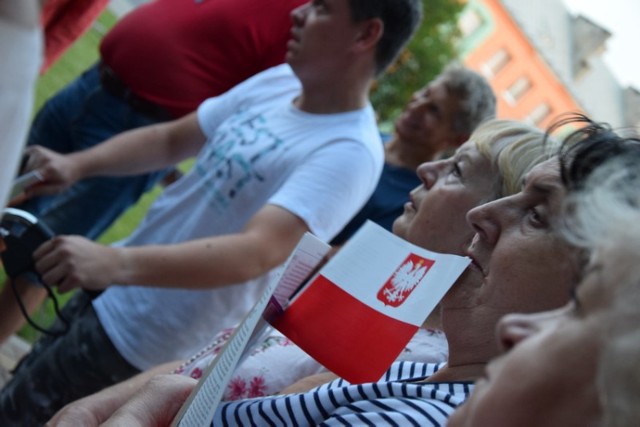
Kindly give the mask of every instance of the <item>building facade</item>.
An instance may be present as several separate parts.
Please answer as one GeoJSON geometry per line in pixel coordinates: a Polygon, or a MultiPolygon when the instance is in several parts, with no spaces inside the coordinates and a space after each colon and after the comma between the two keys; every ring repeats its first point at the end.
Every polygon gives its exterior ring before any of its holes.
{"type": "Polygon", "coordinates": [[[498,117],[524,120],[545,129],[560,114],[571,112],[582,112],[597,121],[607,122],[616,128],[638,128],[640,124],[640,93],[634,88],[621,86],[603,61],[602,56],[611,33],[583,16],[571,15],[561,0],[469,0],[460,18],[459,25],[464,36],[461,46],[462,59],[466,65],[485,74],[498,96],[498,117]]]}

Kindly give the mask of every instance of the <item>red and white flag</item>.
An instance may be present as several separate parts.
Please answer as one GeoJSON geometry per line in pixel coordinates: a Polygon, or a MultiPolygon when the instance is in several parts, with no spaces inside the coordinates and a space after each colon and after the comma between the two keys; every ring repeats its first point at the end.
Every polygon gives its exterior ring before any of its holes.
{"type": "Polygon", "coordinates": [[[411,244],[368,221],[348,242],[314,277],[299,295],[295,297],[281,316],[271,321],[272,325],[328,369],[352,383],[377,381],[401,352],[440,300],[471,261],[467,258],[453,255],[437,254],[411,244]]]}

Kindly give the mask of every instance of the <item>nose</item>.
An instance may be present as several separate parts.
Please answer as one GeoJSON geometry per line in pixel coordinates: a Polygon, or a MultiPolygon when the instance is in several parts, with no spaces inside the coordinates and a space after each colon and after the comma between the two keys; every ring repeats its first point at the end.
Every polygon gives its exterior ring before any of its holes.
{"type": "Polygon", "coordinates": [[[494,245],[497,243],[500,233],[500,226],[497,213],[502,204],[500,199],[476,207],[470,210],[467,214],[467,222],[481,239],[490,245],[494,245]]]}
{"type": "Polygon", "coordinates": [[[447,161],[434,161],[432,162],[426,162],[421,164],[417,169],[417,174],[420,179],[423,183],[426,188],[429,189],[433,187],[438,180],[439,174],[442,169],[443,165],[447,161]]]}

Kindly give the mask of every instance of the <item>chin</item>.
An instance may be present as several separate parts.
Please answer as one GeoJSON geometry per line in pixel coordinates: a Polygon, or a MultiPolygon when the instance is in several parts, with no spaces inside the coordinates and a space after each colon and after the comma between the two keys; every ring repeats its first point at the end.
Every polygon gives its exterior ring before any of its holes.
{"type": "Polygon", "coordinates": [[[393,222],[391,230],[393,234],[406,240],[406,228],[407,228],[404,224],[402,220],[404,216],[405,215],[403,215],[399,217],[393,222]]]}

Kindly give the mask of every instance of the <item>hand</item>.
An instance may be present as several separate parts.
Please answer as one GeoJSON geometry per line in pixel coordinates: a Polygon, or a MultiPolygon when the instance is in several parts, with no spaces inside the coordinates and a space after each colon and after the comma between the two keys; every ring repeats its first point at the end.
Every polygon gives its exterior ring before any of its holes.
{"type": "Polygon", "coordinates": [[[178,360],[156,366],[124,381],[113,385],[91,395],[78,400],[67,405],[58,412],[48,423],[47,427],[73,427],[78,426],[95,427],[100,425],[111,417],[117,411],[144,389],[148,382],[159,375],[174,370],[185,361],[178,360]]]}
{"type": "Polygon", "coordinates": [[[38,170],[42,176],[43,182],[35,184],[25,190],[25,194],[29,197],[41,195],[46,195],[57,194],[68,188],[80,178],[77,173],[74,161],[67,156],[55,152],[46,148],[39,146],[30,146],[24,151],[27,158],[24,169],[21,173],[38,170]]]}
{"type": "Polygon", "coordinates": [[[138,427],[169,426],[197,383],[195,379],[174,374],[156,376],[131,399],[102,425],[106,427],[117,427],[121,426],[138,427]]]}
{"type": "Polygon", "coordinates": [[[121,264],[117,249],[95,243],[85,238],[78,236],[58,236],[44,243],[33,253],[36,269],[40,274],[43,282],[51,286],[58,286],[60,292],[66,292],[76,288],[83,288],[89,290],[101,290],[113,283],[113,279],[121,264]]]}
{"type": "Polygon", "coordinates": [[[108,398],[103,400],[102,395],[102,391],[98,393],[81,399],[66,405],[59,411],[54,416],[46,425],[46,427],[73,427],[77,426],[90,427],[98,427],[113,414],[114,411],[120,407],[123,403],[115,396],[118,403],[115,403],[108,398]]]}

